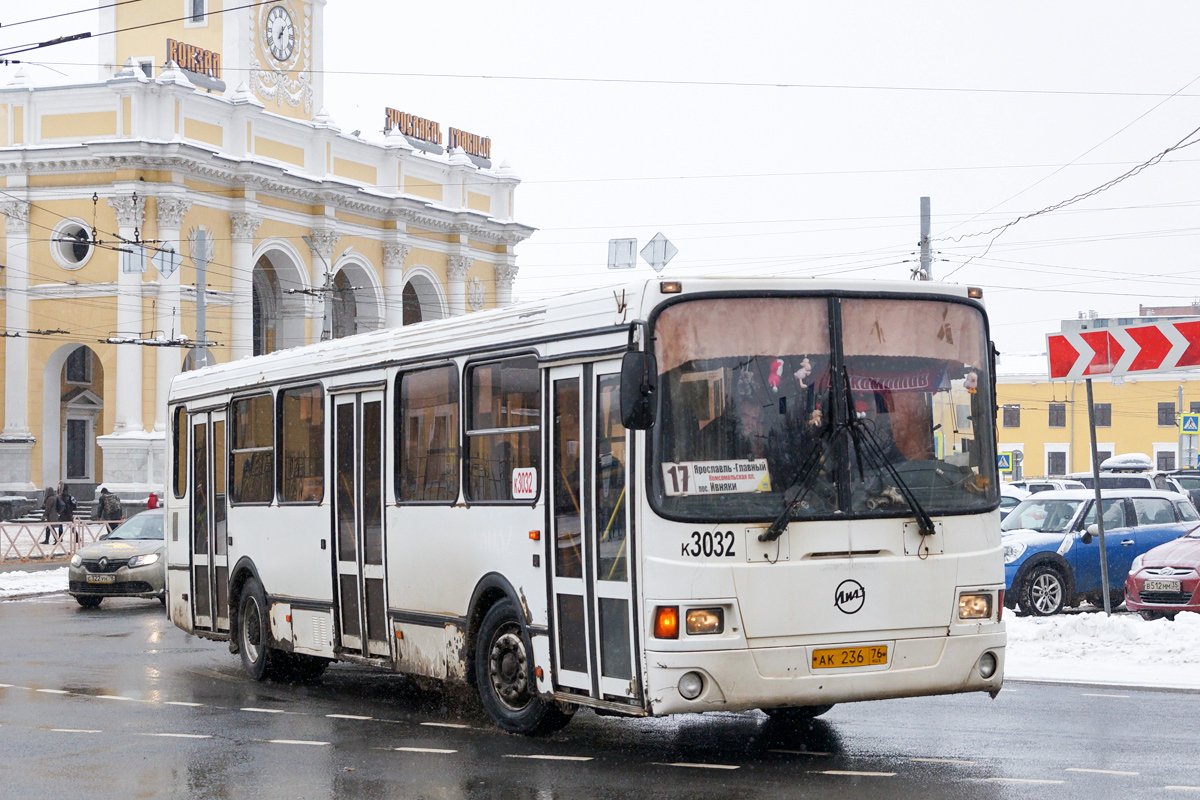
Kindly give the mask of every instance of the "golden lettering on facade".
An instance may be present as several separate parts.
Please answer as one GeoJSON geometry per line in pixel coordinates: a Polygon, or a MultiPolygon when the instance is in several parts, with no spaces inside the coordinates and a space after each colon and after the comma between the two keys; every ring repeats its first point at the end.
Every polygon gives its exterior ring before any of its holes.
{"type": "Polygon", "coordinates": [[[385,108],[385,133],[395,128],[403,135],[441,145],[441,136],[440,123],[436,122],[390,108],[385,108]]]}
{"type": "Polygon", "coordinates": [[[167,39],[167,62],[174,61],[180,68],[220,81],[220,54],[212,51],[172,39],[167,39]]]}
{"type": "Polygon", "coordinates": [[[484,158],[490,158],[490,138],[477,135],[452,127],[449,131],[449,148],[461,147],[466,153],[484,158]]]}

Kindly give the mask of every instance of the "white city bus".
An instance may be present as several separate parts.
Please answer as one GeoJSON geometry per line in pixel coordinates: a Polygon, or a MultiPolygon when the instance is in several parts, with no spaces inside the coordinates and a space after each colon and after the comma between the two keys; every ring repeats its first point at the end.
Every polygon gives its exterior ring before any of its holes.
{"type": "Polygon", "coordinates": [[[783,720],[809,719],[838,702],[1001,689],[1004,651],[992,350],[978,290],[936,284],[764,279],[687,279],[641,283],[359,335],[186,373],[173,382],[170,403],[173,439],[167,513],[169,613],[176,626],[205,638],[228,640],[252,677],[318,676],[332,659],[373,665],[401,673],[474,684],[490,717],[505,730],[529,733],[559,728],[580,705],[636,716],[758,709],[783,720]]]}

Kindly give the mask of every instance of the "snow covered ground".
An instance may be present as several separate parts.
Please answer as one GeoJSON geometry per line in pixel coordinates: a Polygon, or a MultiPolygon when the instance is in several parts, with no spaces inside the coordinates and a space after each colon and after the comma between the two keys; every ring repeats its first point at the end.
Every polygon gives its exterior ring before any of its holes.
{"type": "Polygon", "coordinates": [[[53,570],[0,572],[0,600],[68,590],[68,568],[64,566],[53,570]]]}
{"type": "MultiPolygon", "coordinates": [[[[1074,613],[1045,618],[1006,616],[1008,643],[1005,676],[1011,679],[1043,680],[1140,686],[1200,689],[1200,614],[1182,613],[1172,622],[1161,620],[1148,622],[1133,614],[1118,614],[1106,619],[1103,613],[1074,613]]],[[[0,573],[0,601],[67,590],[67,570],[65,566],[57,569],[40,571],[16,571],[0,573]]]]}

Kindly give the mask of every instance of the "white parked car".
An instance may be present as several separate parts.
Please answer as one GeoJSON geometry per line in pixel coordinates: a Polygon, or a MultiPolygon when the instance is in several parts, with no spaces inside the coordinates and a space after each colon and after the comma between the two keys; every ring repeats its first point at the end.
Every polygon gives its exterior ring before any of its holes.
{"type": "Polygon", "coordinates": [[[1017,487],[1010,483],[1000,483],[1000,510],[1001,520],[1003,520],[1011,510],[1023,500],[1031,494],[1028,491],[1017,487]]]}

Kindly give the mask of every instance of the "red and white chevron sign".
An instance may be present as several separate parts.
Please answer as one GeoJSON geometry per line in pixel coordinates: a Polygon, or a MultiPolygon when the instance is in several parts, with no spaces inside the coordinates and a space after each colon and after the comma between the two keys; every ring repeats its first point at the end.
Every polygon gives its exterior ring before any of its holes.
{"type": "Polygon", "coordinates": [[[1047,346],[1050,379],[1073,379],[1097,376],[1118,376],[1130,374],[1145,374],[1200,367],[1200,321],[1182,321],[1118,327],[1047,335],[1047,346]]]}

